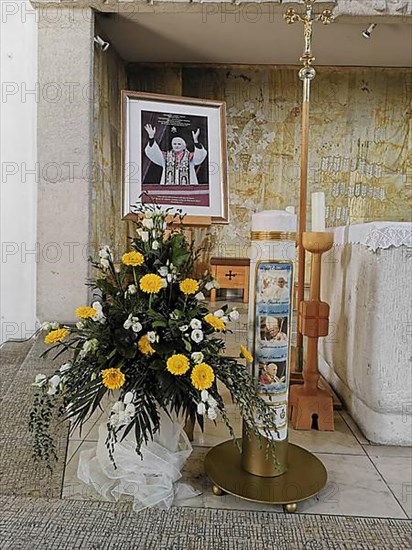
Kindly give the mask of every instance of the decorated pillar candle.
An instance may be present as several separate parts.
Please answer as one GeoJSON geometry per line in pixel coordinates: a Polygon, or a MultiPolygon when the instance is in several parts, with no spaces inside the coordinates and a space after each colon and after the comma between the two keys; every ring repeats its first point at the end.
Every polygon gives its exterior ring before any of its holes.
{"type": "Polygon", "coordinates": [[[249,343],[254,352],[253,375],[258,386],[258,390],[264,400],[273,408],[276,427],[272,433],[275,440],[282,441],[287,439],[287,409],[290,362],[290,352],[292,313],[292,303],[294,280],[294,271],[296,232],[296,215],[289,212],[276,210],[258,213],[252,216],[249,310],[249,343]]]}

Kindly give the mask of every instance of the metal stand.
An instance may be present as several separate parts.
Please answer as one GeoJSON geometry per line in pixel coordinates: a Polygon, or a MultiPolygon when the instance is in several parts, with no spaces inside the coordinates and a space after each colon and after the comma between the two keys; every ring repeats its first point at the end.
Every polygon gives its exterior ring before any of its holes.
{"type": "Polygon", "coordinates": [[[227,493],[241,498],[250,501],[268,504],[282,504],[287,512],[292,513],[296,511],[298,503],[312,497],[321,491],[327,481],[327,472],[321,461],[310,452],[296,445],[288,444],[287,449],[287,472],[273,477],[265,477],[253,475],[242,468],[242,456],[237,446],[231,440],[218,445],[210,450],[205,459],[205,470],[213,484],[213,492],[217,497],[227,493]]]}

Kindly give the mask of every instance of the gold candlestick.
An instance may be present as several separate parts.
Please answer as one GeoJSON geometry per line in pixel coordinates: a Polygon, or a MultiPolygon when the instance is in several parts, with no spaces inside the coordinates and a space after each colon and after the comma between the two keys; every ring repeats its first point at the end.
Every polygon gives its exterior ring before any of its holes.
{"type": "MultiPolygon", "coordinates": [[[[309,145],[309,113],[310,89],[311,81],[316,77],[316,72],[312,65],[316,58],[312,54],[312,42],[313,22],[319,21],[323,24],[330,24],[334,18],[331,10],[326,9],[317,15],[313,15],[313,6],[316,0],[305,0],[305,13],[301,15],[291,8],[286,11],[284,18],[289,25],[301,21],[304,26],[304,51],[300,59],[303,65],[299,72],[299,77],[303,84],[303,91],[301,121],[302,121],[301,138],[300,177],[299,216],[299,222],[297,235],[298,253],[298,270],[297,303],[298,310],[301,303],[304,299],[305,265],[305,249],[302,243],[302,236],[306,229],[307,189],[309,145]]],[[[301,373],[303,366],[303,335],[298,329],[296,344],[296,371],[301,373]]]]}
{"type": "Polygon", "coordinates": [[[334,430],[333,405],[333,400],[330,394],[324,390],[318,388],[319,377],[318,362],[318,341],[319,337],[327,336],[329,327],[329,305],[320,299],[321,264],[322,254],[330,249],[333,244],[333,234],[329,232],[305,232],[302,236],[302,246],[312,254],[310,300],[300,302],[298,325],[301,334],[308,337],[307,360],[303,372],[303,378],[304,382],[302,386],[292,386],[290,394],[289,407],[291,421],[294,428],[310,430],[313,426],[315,414],[317,421],[317,427],[321,430],[334,430]]]}

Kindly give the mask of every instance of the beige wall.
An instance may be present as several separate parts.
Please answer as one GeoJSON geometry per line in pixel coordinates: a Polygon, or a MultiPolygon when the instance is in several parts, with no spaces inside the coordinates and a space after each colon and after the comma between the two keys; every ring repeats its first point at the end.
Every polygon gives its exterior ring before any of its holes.
{"type": "MultiPolygon", "coordinates": [[[[407,164],[408,146],[411,140],[410,75],[405,69],[335,69],[319,68],[313,87],[311,107],[309,191],[325,191],[329,226],[380,220],[406,221],[410,215],[410,168],[407,164]]],[[[178,93],[180,78],[182,95],[223,100],[227,101],[230,204],[230,226],[213,226],[210,231],[196,230],[197,242],[218,255],[245,256],[248,252],[250,216],[255,211],[297,205],[299,184],[300,118],[301,85],[295,68],[178,67],[128,65],[128,89],[162,93],[178,93]]],[[[105,117],[112,116],[111,130],[99,133],[101,145],[96,148],[106,150],[106,157],[99,160],[110,169],[109,158],[111,158],[112,182],[118,182],[118,143],[114,138],[119,101],[116,71],[110,57],[102,57],[102,62],[109,64],[115,72],[112,76],[111,96],[100,97],[100,115],[102,124],[106,126],[105,117]]],[[[121,244],[120,217],[119,186],[112,184],[112,191],[100,188],[111,205],[109,217],[107,210],[96,210],[92,223],[95,239],[103,244],[114,237],[113,243],[121,244]]],[[[108,78],[103,71],[98,78],[108,78]]]]}

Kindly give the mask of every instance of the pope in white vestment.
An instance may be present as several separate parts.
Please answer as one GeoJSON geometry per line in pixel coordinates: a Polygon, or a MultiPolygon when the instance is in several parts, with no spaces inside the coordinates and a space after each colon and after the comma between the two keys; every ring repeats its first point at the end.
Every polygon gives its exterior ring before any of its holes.
{"type": "Polygon", "coordinates": [[[201,164],[205,159],[207,155],[207,151],[198,141],[200,130],[192,131],[193,140],[195,145],[194,152],[190,152],[187,148],[185,140],[177,136],[172,138],[172,149],[165,152],[161,150],[155,139],[156,128],[148,124],[144,126],[150,140],[145,147],[145,154],[153,163],[163,167],[160,185],[197,185],[198,183],[195,167],[201,164]]]}

